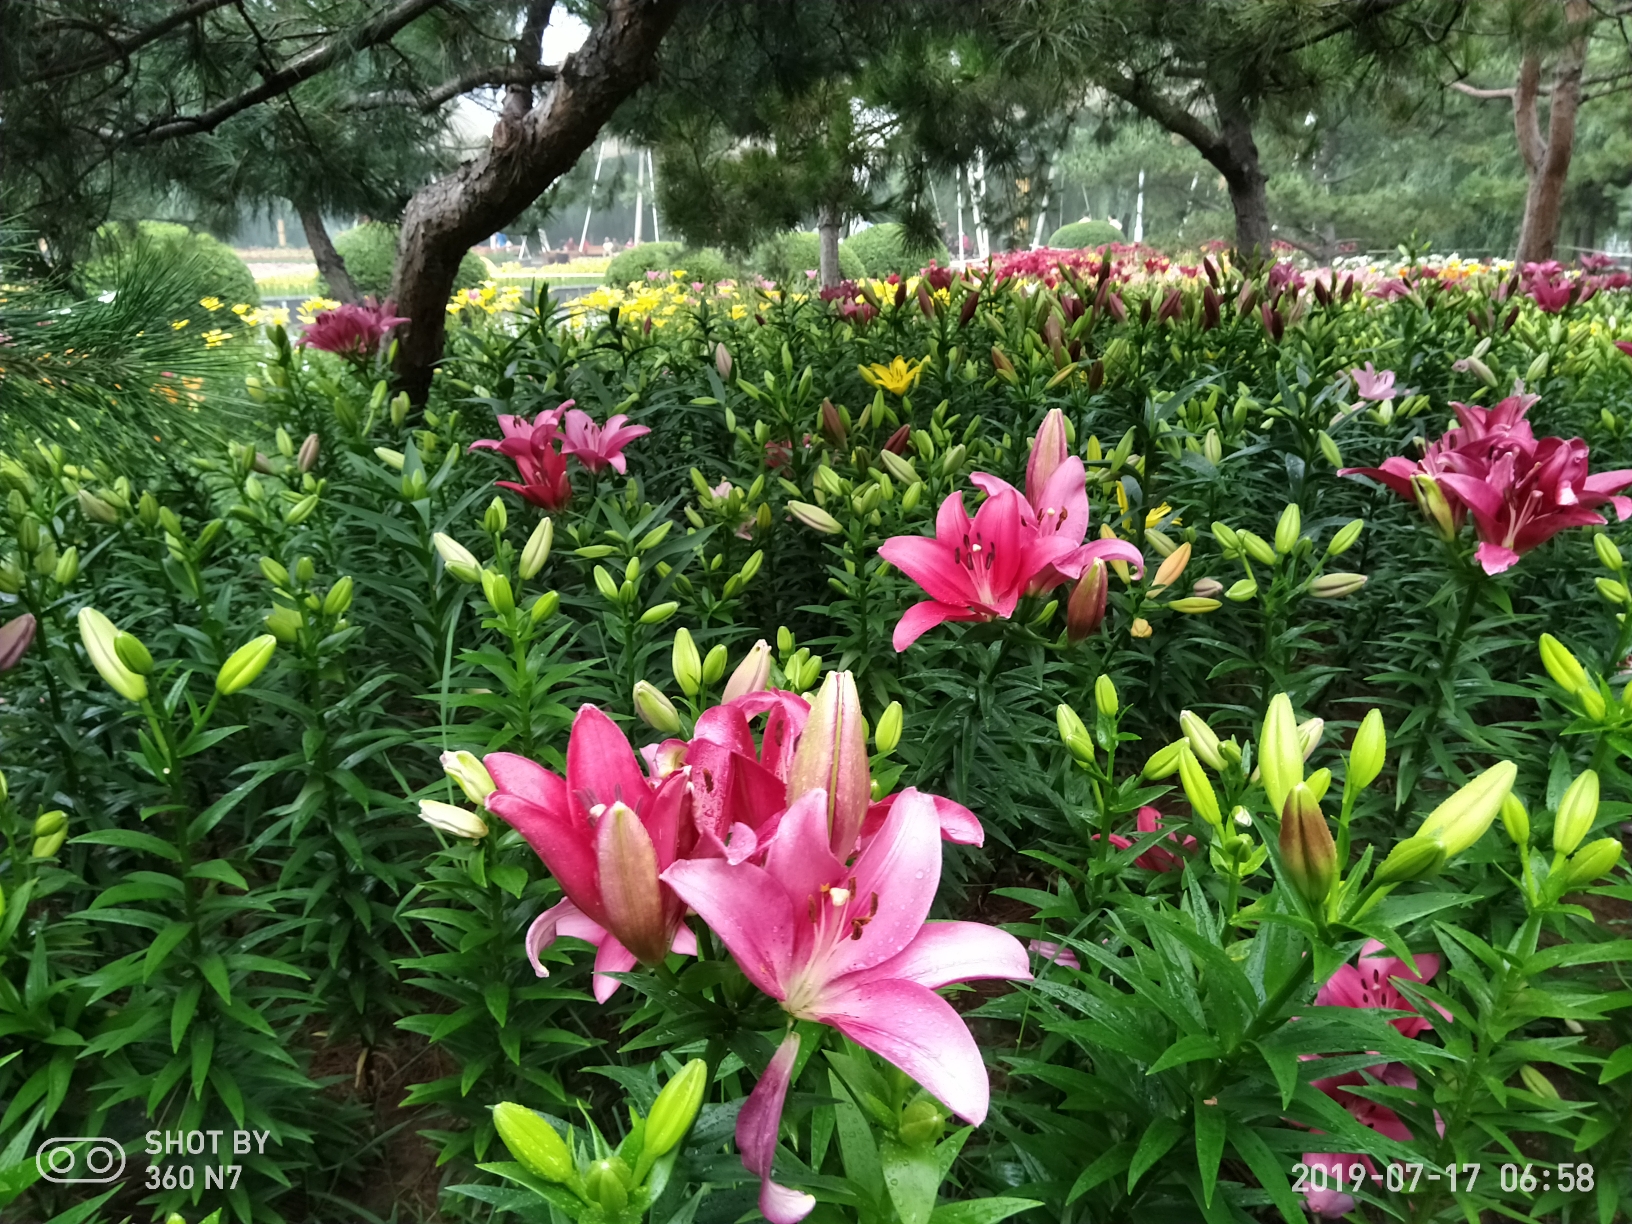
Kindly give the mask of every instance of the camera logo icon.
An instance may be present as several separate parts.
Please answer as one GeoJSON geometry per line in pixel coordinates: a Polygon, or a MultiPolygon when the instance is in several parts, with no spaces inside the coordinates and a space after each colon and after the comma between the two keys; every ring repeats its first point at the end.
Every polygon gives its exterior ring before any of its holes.
{"type": "Polygon", "coordinates": [[[36,1152],[36,1167],[45,1180],[60,1184],[104,1184],[118,1180],[124,1172],[126,1157],[122,1145],[105,1137],[52,1137],[42,1141],[36,1152]]]}

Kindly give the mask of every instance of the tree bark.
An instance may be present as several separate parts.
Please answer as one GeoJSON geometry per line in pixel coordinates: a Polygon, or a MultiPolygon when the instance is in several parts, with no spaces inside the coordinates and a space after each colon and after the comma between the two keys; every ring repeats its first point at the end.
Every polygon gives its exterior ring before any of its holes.
{"type": "Polygon", "coordinates": [[[833,288],[840,284],[842,278],[839,259],[840,217],[837,208],[831,205],[822,205],[818,213],[817,229],[819,240],[819,277],[822,288],[833,288]]]}
{"type": "Polygon", "coordinates": [[[415,403],[424,403],[443,347],[447,303],[461,258],[474,243],[507,226],[578,160],[619,105],[652,75],[660,41],[680,11],[682,0],[613,0],[581,48],[567,59],[539,102],[528,107],[521,106],[523,85],[512,86],[488,149],[453,173],[420,189],[408,203],[401,229],[392,295],[398,312],[410,320],[397,345],[396,378],[415,403]]]}
{"type": "Polygon", "coordinates": [[[1565,19],[1573,35],[1561,50],[1550,98],[1547,138],[1543,141],[1538,110],[1541,73],[1540,54],[1533,50],[1524,54],[1513,99],[1515,131],[1527,174],[1526,200],[1515,258],[1520,264],[1554,259],[1560,229],[1564,196],[1572,156],[1591,13],[1590,0],[1565,0],[1565,19]]]}
{"type": "Polygon", "coordinates": [[[360,299],[343,259],[334,246],[323,222],[320,211],[314,206],[296,203],[296,208],[308,243],[319,271],[328,284],[330,296],[344,304],[357,304],[360,299]]]}
{"type": "Polygon", "coordinates": [[[1271,234],[1266,188],[1267,176],[1262,172],[1259,154],[1253,135],[1251,117],[1236,100],[1219,98],[1215,103],[1220,122],[1220,157],[1210,160],[1225,178],[1236,223],[1236,256],[1252,269],[1272,259],[1271,234]]]}

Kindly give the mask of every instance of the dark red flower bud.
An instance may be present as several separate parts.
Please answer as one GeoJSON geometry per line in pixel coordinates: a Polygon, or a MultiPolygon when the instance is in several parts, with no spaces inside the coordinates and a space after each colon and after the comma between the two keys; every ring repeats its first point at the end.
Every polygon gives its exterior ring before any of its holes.
{"type": "Polygon", "coordinates": [[[976,287],[965,294],[959,317],[959,327],[966,326],[972,318],[978,306],[980,298],[980,290],[976,287]]]}
{"type": "Polygon", "coordinates": [[[897,282],[894,298],[894,303],[896,307],[900,307],[905,303],[907,296],[907,288],[905,282],[897,282]]]}
{"type": "Polygon", "coordinates": [[[1157,313],[1157,322],[1165,322],[1179,318],[1182,312],[1183,306],[1182,291],[1175,286],[1165,297],[1157,313]]]}
{"type": "Polygon", "coordinates": [[[1204,288],[1202,296],[1203,314],[1203,330],[1207,331],[1219,326],[1221,319],[1221,298],[1210,284],[1204,288]]]}
{"type": "Polygon", "coordinates": [[[1103,386],[1105,374],[1103,361],[1097,359],[1089,366],[1088,379],[1089,392],[1096,392],[1103,386]]]}
{"type": "Polygon", "coordinates": [[[926,317],[934,318],[936,310],[936,302],[921,279],[917,287],[917,300],[921,310],[926,317]]]}
{"type": "Polygon", "coordinates": [[[904,454],[908,446],[911,430],[910,424],[903,424],[894,432],[884,445],[884,449],[898,455],[904,454]]]}
{"type": "Polygon", "coordinates": [[[1150,322],[1152,312],[1151,309],[1150,299],[1146,298],[1141,303],[1139,317],[1141,326],[1146,325],[1150,322]]]}

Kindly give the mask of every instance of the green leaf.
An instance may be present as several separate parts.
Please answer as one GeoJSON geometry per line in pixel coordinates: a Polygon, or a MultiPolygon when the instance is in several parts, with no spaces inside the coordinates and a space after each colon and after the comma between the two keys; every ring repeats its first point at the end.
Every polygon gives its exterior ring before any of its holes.
{"type": "Polygon", "coordinates": [[[1128,1169],[1127,1187],[1130,1194],[1144,1173],[1170,1150],[1182,1135],[1184,1129],[1178,1121],[1168,1115],[1160,1115],[1153,1120],[1144,1132],[1128,1169]]]}
{"type": "Polygon", "coordinates": [[[1211,1206],[1226,1136],[1228,1121],[1226,1112],[1220,1105],[1197,1101],[1194,1110],[1197,1167],[1201,1176],[1204,1204],[1211,1206]]]}
{"type": "Polygon", "coordinates": [[[1223,1052],[1212,1037],[1204,1035],[1188,1035],[1177,1040],[1147,1070],[1146,1075],[1153,1075],[1172,1067],[1203,1059],[1222,1057],[1223,1052]]]}
{"type": "Polygon", "coordinates": [[[230,1005],[232,1001],[230,981],[225,963],[219,953],[212,952],[205,955],[199,962],[199,969],[205,979],[223,1001],[230,1005]]]}
{"type": "Polygon", "coordinates": [[[1241,1156],[1280,1211],[1286,1224],[1305,1224],[1305,1215],[1299,1198],[1293,1191],[1287,1178],[1283,1160],[1274,1154],[1254,1127],[1246,1125],[1237,1125],[1229,1130],[1230,1143],[1241,1156]]]}
{"type": "Polygon", "coordinates": [[[104,845],[139,850],[178,862],[181,854],[173,845],[151,834],[135,830],[121,829],[110,829],[84,833],[69,839],[69,844],[104,845]]]}
{"type": "Polygon", "coordinates": [[[196,864],[188,873],[188,877],[212,880],[223,883],[244,891],[249,891],[249,885],[242,875],[225,860],[215,859],[196,864]]]}
{"type": "Polygon", "coordinates": [[[886,1190],[903,1224],[928,1224],[934,1210],[941,1178],[939,1164],[933,1150],[913,1149],[893,1139],[885,1139],[880,1146],[880,1158],[886,1190]]]}
{"type": "Polygon", "coordinates": [[[1623,1045],[1615,1050],[1606,1061],[1601,1070],[1599,1084],[1605,1084],[1632,1072],[1632,1045],[1623,1045]]]}
{"type": "Polygon", "coordinates": [[[176,998],[171,1014],[171,1034],[173,1051],[179,1051],[180,1044],[194,1016],[201,998],[203,986],[200,982],[194,981],[184,988],[176,998]]]}
{"type": "Polygon", "coordinates": [[[1078,1175],[1065,1199],[1068,1205],[1084,1194],[1118,1174],[1128,1167],[1137,1148],[1132,1141],[1123,1141],[1103,1153],[1078,1175]]]}
{"type": "Polygon", "coordinates": [[[965,1200],[946,1204],[936,1208],[929,1217],[930,1224],[993,1224],[1017,1214],[1044,1205],[1038,1201],[1011,1197],[993,1197],[982,1199],[965,1200]]]}
{"type": "Polygon", "coordinates": [[[143,971],[143,982],[147,981],[163,964],[175,947],[191,933],[194,925],[190,922],[173,922],[155,936],[146,953],[143,971]]]}

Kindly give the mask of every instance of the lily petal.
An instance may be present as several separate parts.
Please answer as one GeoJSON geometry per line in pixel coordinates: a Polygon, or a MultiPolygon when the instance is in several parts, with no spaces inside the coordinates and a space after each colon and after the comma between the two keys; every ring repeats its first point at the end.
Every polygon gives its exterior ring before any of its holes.
{"type": "Polygon", "coordinates": [[[760,1210],[772,1224],[796,1224],[812,1211],[817,1200],[812,1196],[780,1185],[771,1180],[783,1109],[800,1043],[799,1033],[790,1030],[739,1113],[735,1134],[736,1142],[745,1168],[761,1178],[760,1210]]]}

